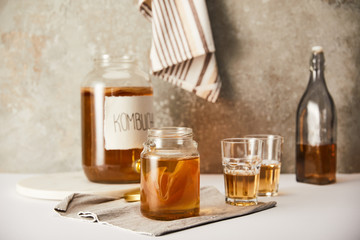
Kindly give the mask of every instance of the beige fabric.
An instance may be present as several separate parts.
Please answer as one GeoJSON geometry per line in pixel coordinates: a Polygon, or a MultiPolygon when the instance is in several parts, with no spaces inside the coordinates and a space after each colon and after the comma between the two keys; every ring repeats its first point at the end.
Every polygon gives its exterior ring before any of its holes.
{"type": "Polygon", "coordinates": [[[157,236],[209,223],[253,213],[267,209],[275,206],[276,202],[259,203],[258,205],[244,207],[236,206],[232,206],[225,203],[224,196],[215,188],[210,186],[201,188],[200,195],[201,200],[200,207],[200,216],[170,221],[162,221],[152,220],[142,216],[140,210],[140,202],[128,203],[124,199],[116,200],[115,198],[84,194],[72,194],[59,203],[55,208],[58,213],[63,216],[91,221],[116,226],[121,228],[148,235],[157,236]]]}
{"type": "Polygon", "coordinates": [[[211,102],[215,102],[220,92],[221,84],[215,57],[215,49],[205,0],[139,0],[139,8],[142,14],[152,22],[152,42],[150,55],[152,74],[156,75],[164,80],[181,87],[211,102]]]}

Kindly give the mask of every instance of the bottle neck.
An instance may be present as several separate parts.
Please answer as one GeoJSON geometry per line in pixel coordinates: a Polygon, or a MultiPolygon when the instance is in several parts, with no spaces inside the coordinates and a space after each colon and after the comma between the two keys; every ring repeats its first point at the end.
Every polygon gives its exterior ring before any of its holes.
{"type": "Polygon", "coordinates": [[[318,83],[325,84],[325,82],[324,71],[322,70],[310,70],[310,82],[309,82],[310,84],[314,83],[318,83]]]}
{"type": "Polygon", "coordinates": [[[325,62],[324,54],[323,52],[313,51],[310,61],[310,79],[309,84],[313,85],[314,84],[318,84],[325,85],[325,76],[324,78],[325,62]]]}

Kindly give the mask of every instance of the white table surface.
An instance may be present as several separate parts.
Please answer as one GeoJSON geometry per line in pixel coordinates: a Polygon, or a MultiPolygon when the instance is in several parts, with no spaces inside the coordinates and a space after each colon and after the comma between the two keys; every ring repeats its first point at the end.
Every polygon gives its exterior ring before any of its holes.
{"type": "MultiPolygon", "coordinates": [[[[293,239],[321,239],[360,240],[360,174],[337,174],[337,184],[321,186],[297,183],[293,174],[281,174],[279,196],[271,198],[260,198],[260,201],[266,201],[273,200],[277,201],[277,207],[253,214],[201,226],[159,237],[156,239],[202,239],[206,240],[213,239],[278,239],[293,239]]],[[[41,200],[28,198],[20,195],[16,192],[15,186],[18,181],[33,175],[19,174],[9,174],[1,173],[0,178],[0,240],[43,239],[55,240],[73,239],[96,240],[103,239],[109,240],[114,239],[119,240],[124,239],[128,240],[135,239],[152,239],[156,238],[138,234],[118,228],[100,224],[62,217],[53,210],[58,201],[41,200]]],[[[201,186],[212,185],[224,192],[222,175],[201,175],[201,186]]]]}

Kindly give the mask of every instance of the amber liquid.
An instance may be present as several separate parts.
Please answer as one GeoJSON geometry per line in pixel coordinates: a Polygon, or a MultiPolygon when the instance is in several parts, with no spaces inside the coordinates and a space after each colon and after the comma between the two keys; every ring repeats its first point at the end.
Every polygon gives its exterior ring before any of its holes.
{"type": "Polygon", "coordinates": [[[104,100],[105,96],[148,96],[153,94],[152,88],[148,87],[108,87],[103,89],[99,92],[94,92],[94,88],[86,87],[81,89],[82,136],[82,162],[84,171],[88,179],[93,182],[114,183],[122,183],[139,182],[140,176],[134,167],[134,162],[140,158],[141,149],[115,150],[106,150],[104,147],[104,135],[98,136],[96,130],[97,129],[103,129],[104,119],[103,120],[104,112],[98,106],[104,106],[104,100]]]}
{"type": "Polygon", "coordinates": [[[298,144],[296,151],[297,158],[296,163],[296,178],[298,182],[302,182],[322,185],[332,183],[336,181],[336,144],[332,144],[315,146],[303,144],[298,144]]]}
{"type": "Polygon", "coordinates": [[[256,200],[257,193],[259,181],[259,174],[241,174],[243,173],[235,174],[225,173],[224,176],[226,201],[233,205],[250,205],[257,204],[253,201],[256,200]]]}
{"type": "Polygon", "coordinates": [[[157,159],[141,159],[141,213],[145,216],[149,218],[161,220],[170,220],[200,215],[199,214],[200,202],[200,161],[198,157],[193,158],[183,159],[166,158],[155,160],[157,159]]]}
{"type": "Polygon", "coordinates": [[[273,196],[277,195],[278,191],[279,182],[280,174],[281,163],[276,161],[270,161],[269,163],[265,163],[263,162],[260,169],[260,179],[258,195],[261,196],[273,196]]]}

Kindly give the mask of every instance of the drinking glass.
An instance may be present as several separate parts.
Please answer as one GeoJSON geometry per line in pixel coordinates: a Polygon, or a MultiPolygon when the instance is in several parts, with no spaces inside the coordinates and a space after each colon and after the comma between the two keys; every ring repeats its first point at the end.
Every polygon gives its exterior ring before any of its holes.
{"type": "Polygon", "coordinates": [[[258,196],[275,196],[278,194],[281,165],[282,147],[284,140],[283,136],[277,135],[258,134],[254,135],[247,135],[246,137],[256,138],[264,141],[264,145],[260,173],[260,180],[259,187],[258,196]]]}
{"type": "Polygon", "coordinates": [[[225,200],[227,204],[244,206],[257,204],[257,196],[260,174],[260,168],[262,157],[262,153],[263,141],[255,138],[229,138],[221,140],[222,162],[224,174],[225,192],[225,200]]]}

